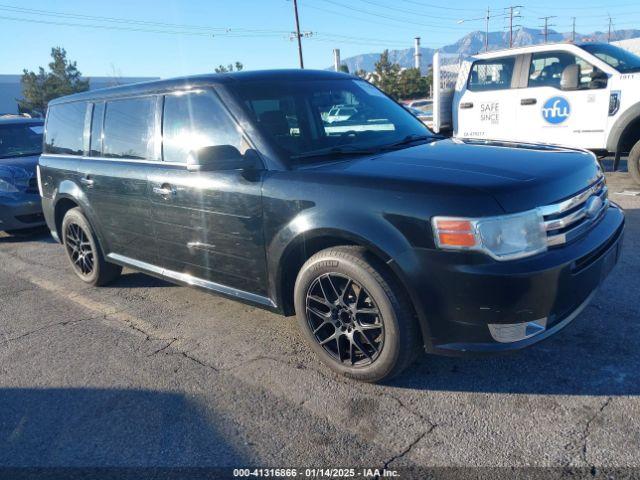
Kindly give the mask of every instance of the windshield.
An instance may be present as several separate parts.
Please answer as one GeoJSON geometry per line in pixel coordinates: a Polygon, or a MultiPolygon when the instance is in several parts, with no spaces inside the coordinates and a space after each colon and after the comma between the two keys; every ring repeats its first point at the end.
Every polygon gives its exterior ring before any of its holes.
{"type": "Polygon", "coordinates": [[[640,57],[628,51],[610,44],[587,44],[582,46],[583,49],[595,56],[620,72],[625,73],[637,71],[640,71],[640,57]]]}
{"type": "Polygon", "coordinates": [[[43,124],[25,124],[10,124],[0,125],[0,158],[15,157],[33,155],[39,155],[42,151],[43,124]]]}
{"type": "MultiPolygon", "coordinates": [[[[418,120],[376,88],[363,80],[340,79],[288,82],[249,82],[231,87],[263,133],[290,163],[299,163],[312,157],[317,161],[323,161],[322,154],[347,153],[351,154],[366,153],[383,148],[402,148],[416,142],[433,138],[431,132],[418,120]]],[[[323,159],[330,160],[332,156],[328,155],[323,159]]]]}

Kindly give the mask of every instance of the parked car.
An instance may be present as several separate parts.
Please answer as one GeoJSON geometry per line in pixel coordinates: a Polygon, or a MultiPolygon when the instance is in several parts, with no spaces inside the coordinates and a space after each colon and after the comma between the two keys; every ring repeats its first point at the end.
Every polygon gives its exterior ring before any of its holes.
{"type": "Polygon", "coordinates": [[[336,105],[326,114],[324,120],[328,123],[341,122],[349,120],[352,117],[358,112],[356,107],[352,105],[336,105]]]}
{"type": "Polygon", "coordinates": [[[286,315],[295,314],[304,336],[322,361],[338,372],[365,381],[380,381],[401,372],[421,350],[444,354],[509,351],[529,346],[558,332],[578,315],[618,260],[624,225],[623,211],[607,198],[605,179],[594,156],[587,151],[536,145],[452,140],[435,136],[417,119],[375,87],[356,77],[327,71],[285,70],[188,77],[86,92],[54,100],[47,111],[44,153],[39,160],[45,218],[54,237],[62,242],[75,274],[86,283],[103,286],[117,278],[123,265],[180,284],[195,286],[286,315]],[[360,131],[326,132],[315,100],[328,92],[354,99],[363,118],[360,131]],[[296,115],[298,128],[290,128],[289,116],[296,115]],[[391,128],[377,129],[382,121],[391,128]]]}
{"type": "MultiPolygon", "coordinates": [[[[497,140],[539,142],[589,149],[600,156],[615,155],[614,169],[617,169],[621,155],[628,154],[628,169],[633,179],[640,184],[640,56],[610,44],[590,43],[576,44],[562,43],[530,46],[479,54],[461,61],[457,82],[436,82],[441,88],[437,89],[435,97],[436,131],[453,128],[455,136],[466,138],[481,138],[497,140]]],[[[455,77],[454,65],[448,65],[445,72],[438,53],[434,59],[435,77],[455,77]]]]}
{"type": "Polygon", "coordinates": [[[425,112],[425,111],[410,107],[406,107],[409,112],[417,118],[423,123],[430,128],[432,127],[433,123],[433,118],[431,114],[425,112]]]}
{"type": "Polygon", "coordinates": [[[45,224],[37,185],[36,168],[39,156],[42,150],[43,124],[42,119],[34,119],[17,116],[3,116],[0,120],[0,230],[10,233],[16,233],[45,224]]]}
{"type": "Polygon", "coordinates": [[[407,105],[409,108],[412,108],[425,111],[431,111],[432,109],[433,101],[428,99],[419,99],[417,100],[413,100],[408,102],[407,105]]]}

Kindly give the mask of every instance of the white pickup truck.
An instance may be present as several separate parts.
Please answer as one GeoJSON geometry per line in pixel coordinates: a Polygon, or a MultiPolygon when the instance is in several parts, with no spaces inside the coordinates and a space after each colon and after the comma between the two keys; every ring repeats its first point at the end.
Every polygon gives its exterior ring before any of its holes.
{"type": "Polygon", "coordinates": [[[628,154],[628,168],[635,181],[640,183],[640,57],[613,45],[597,43],[574,44],[564,43],[539,45],[484,53],[465,58],[436,54],[434,58],[434,131],[439,132],[451,131],[456,137],[555,144],[592,150],[598,156],[615,155],[614,169],[618,168],[621,155],[628,154]]]}

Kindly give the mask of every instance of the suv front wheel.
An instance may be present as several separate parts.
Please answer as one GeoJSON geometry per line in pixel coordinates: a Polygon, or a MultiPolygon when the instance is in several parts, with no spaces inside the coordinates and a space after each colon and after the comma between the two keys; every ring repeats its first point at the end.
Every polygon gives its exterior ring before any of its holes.
{"type": "Polygon", "coordinates": [[[105,261],[103,254],[96,237],[87,219],[79,208],[72,208],[65,214],[62,224],[62,240],[68,257],[72,267],[77,276],[86,283],[96,286],[103,286],[115,280],[121,273],[122,267],[105,261]]]}
{"type": "Polygon", "coordinates": [[[346,246],[327,249],[312,256],[302,267],[295,284],[294,297],[296,313],[300,328],[314,351],[325,364],[338,373],[363,381],[374,382],[388,379],[399,373],[414,360],[420,348],[421,338],[409,299],[396,280],[379,260],[363,248],[346,246]]]}

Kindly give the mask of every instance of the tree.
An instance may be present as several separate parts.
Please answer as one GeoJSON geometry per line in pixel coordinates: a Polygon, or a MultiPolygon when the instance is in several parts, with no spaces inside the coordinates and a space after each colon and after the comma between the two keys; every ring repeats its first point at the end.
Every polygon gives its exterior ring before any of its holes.
{"type": "Polygon", "coordinates": [[[389,50],[385,50],[380,56],[380,59],[375,64],[375,71],[372,80],[375,85],[389,95],[397,98],[397,90],[398,76],[400,72],[400,67],[397,63],[392,63],[389,58],[389,50]]]}
{"type": "Polygon", "coordinates": [[[366,79],[367,79],[368,75],[368,73],[366,70],[362,69],[357,69],[355,73],[355,75],[361,78],[366,79]]]}
{"type": "Polygon", "coordinates": [[[428,96],[428,86],[426,77],[422,77],[420,70],[417,68],[407,68],[409,69],[402,70],[398,76],[398,81],[396,89],[397,98],[402,99],[419,98],[428,96]]]}
{"type": "Polygon", "coordinates": [[[341,64],[339,67],[339,71],[345,73],[350,73],[349,70],[348,66],[345,64],[341,64]]]}
{"type": "Polygon", "coordinates": [[[18,100],[19,111],[37,115],[45,115],[49,101],[58,97],[88,90],[89,86],[89,79],[83,80],[76,62],[67,61],[65,48],[55,47],[51,51],[52,62],[48,64],[49,72],[45,71],[44,67],[39,67],[38,73],[24,69],[21,81],[23,99],[18,100]]]}
{"type": "Polygon", "coordinates": [[[235,71],[239,71],[243,70],[243,66],[244,67],[242,63],[236,60],[235,64],[234,64],[228,64],[225,68],[225,66],[221,64],[216,68],[215,69],[215,73],[222,73],[233,72],[234,70],[234,65],[235,65],[235,71]]]}

